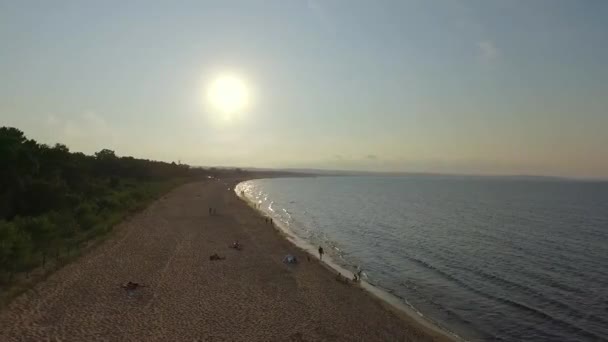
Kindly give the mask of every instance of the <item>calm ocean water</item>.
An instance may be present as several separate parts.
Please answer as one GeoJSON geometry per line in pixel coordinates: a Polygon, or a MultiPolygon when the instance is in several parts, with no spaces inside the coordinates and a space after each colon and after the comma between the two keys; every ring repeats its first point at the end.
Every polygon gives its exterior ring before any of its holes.
{"type": "Polygon", "coordinates": [[[237,189],[261,204],[261,208],[298,238],[315,246],[322,245],[336,263],[347,269],[362,268],[367,281],[407,303],[433,321],[467,339],[485,341],[608,341],[608,183],[486,178],[412,176],[408,177],[336,177],[265,179],[242,183],[237,189]]]}

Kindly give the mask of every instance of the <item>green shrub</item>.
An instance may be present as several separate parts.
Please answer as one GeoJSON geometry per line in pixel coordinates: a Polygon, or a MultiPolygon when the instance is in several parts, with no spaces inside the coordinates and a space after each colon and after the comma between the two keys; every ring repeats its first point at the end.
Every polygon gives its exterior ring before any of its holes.
{"type": "Polygon", "coordinates": [[[96,205],[92,203],[88,202],[84,202],[77,207],[75,214],[76,221],[82,230],[88,230],[92,228],[96,224],[101,220],[99,220],[98,211],[99,211],[96,205]]]}
{"type": "Polygon", "coordinates": [[[0,221],[0,273],[2,274],[1,279],[4,282],[8,281],[12,275],[16,272],[24,270],[30,263],[32,255],[31,254],[31,240],[29,234],[25,231],[19,228],[15,223],[3,221],[0,221]]]}

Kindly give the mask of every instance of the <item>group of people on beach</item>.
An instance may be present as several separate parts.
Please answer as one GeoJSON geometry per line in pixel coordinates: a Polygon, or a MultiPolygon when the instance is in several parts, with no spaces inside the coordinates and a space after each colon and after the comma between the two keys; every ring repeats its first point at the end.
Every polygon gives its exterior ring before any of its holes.
{"type": "MultiPolygon", "coordinates": [[[[236,240],[228,247],[239,251],[241,251],[243,248],[242,244],[237,240],[236,240]]],[[[219,254],[215,253],[210,256],[210,261],[224,260],[227,258],[226,257],[218,255],[219,254]]]]}
{"type": "Polygon", "coordinates": [[[215,208],[209,207],[209,210],[208,211],[210,216],[213,216],[217,214],[217,209],[215,208]]]}
{"type": "MultiPolygon", "coordinates": [[[[353,277],[352,281],[355,282],[361,282],[362,270],[360,267],[357,267],[357,271],[353,273],[353,277]]],[[[319,246],[318,251],[320,260],[323,260],[324,250],[322,246],[319,246]]],[[[348,281],[348,279],[344,277],[339,273],[337,275],[337,279],[341,281],[343,280],[348,281]]]]}
{"type": "MultiPolygon", "coordinates": [[[[129,282],[120,286],[130,293],[136,290],[141,287],[145,287],[142,284],[129,281],[129,282]]],[[[298,259],[294,255],[288,254],[283,258],[283,262],[289,264],[298,264],[298,259]]],[[[361,282],[362,269],[357,268],[357,272],[354,272],[352,282],[361,282]]],[[[241,251],[243,247],[239,241],[235,240],[229,247],[236,250],[241,251]]],[[[209,260],[212,261],[224,260],[227,258],[219,255],[216,253],[210,255],[209,260]]],[[[322,246],[318,247],[319,260],[323,260],[325,252],[322,246]]],[[[336,276],[338,281],[348,283],[348,278],[344,277],[339,272],[336,276]]],[[[215,215],[217,212],[215,208],[209,207],[209,215],[215,215]]],[[[268,225],[268,223],[273,224],[273,219],[265,216],[265,221],[268,225]]],[[[308,262],[311,259],[307,256],[308,262]]]]}

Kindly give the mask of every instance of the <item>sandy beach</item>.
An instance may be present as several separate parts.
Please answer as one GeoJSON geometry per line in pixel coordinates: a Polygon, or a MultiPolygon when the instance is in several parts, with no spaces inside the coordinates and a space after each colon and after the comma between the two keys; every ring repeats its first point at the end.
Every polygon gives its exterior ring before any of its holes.
{"type": "Polygon", "coordinates": [[[14,299],[0,314],[0,341],[449,341],[449,337],[393,310],[357,286],[336,282],[335,275],[314,258],[308,261],[305,253],[296,248],[262,219],[259,214],[236,196],[232,190],[239,178],[191,183],[175,189],[143,211],[116,227],[116,232],[104,243],[82,257],[59,270],[29,291],[14,299]],[[120,285],[130,281],[141,283],[146,286],[129,294],[120,285]],[[281,260],[289,252],[301,259],[298,265],[285,265],[281,260]],[[228,247],[236,239],[245,247],[240,252],[228,247]],[[209,256],[215,252],[226,260],[210,261],[209,256]],[[208,207],[217,208],[217,215],[209,216],[208,207]]]}

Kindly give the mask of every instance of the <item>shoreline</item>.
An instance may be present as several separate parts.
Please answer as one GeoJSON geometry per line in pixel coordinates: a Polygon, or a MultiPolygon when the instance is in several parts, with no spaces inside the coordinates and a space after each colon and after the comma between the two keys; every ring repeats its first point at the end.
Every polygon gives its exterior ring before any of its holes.
{"type": "Polygon", "coordinates": [[[130,219],[119,224],[118,232],[92,251],[60,269],[15,299],[0,312],[0,340],[9,342],[27,340],[208,341],[454,341],[451,337],[423,326],[411,317],[399,313],[361,288],[338,282],[325,265],[313,259],[308,262],[304,252],[265,224],[258,213],[235,195],[233,186],[247,178],[258,176],[251,174],[217,180],[209,180],[183,185],[173,190],[130,219]],[[296,265],[286,265],[282,261],[285,254],[292,254],[303,261],[296,265]],[[143,288],[130,292],[120,287],[129,281],[144,284],[143,288]],[[238,241],[245,247],[240,252],[228,247],[234,241],[238,241]],[[209,260],[215,252],[225,258],[218,261],[209,260]],[[209,215],[207,208],[217,209],[217,214],[209,215]]]}
{"type": "MultiPolygon", "coordinates": [[[[459,342],[465,342],[467,340],[427,317],[407,302],[404,303],[401,299],[391,294],[385,290],[364,280],[360,280],[357,284],[353,283],[348,283],[352,286],[358,287],[364,290],[388,309],[403,317],[407,323],[411,323],[412,319],[417,324],[433,333],[445,335],[445,337],[459,342]]],[[[330,255],[326,255],[323,260],[319,259],[317,254],[316,247],[296,235],[280,221],[276,220],[273,226],[276,232],[296,247],[314,258],[330,272],[335,275],[337,274],[345,276],[349,281],[353,276],[353,272],[344,268],[335,262],[330,255]]],[[[232,186],[234,194],[262,217],[270,216],[262,209],[257,207],[253,199],[246,196],[246,194],[242,194],[236,189],[242,184],[251,181],[272,178],[266,177],[261,178],[251,178],[237,183],[232,186]]],[[[291,176],[281,178],[291,178],[291,176]]]]}

